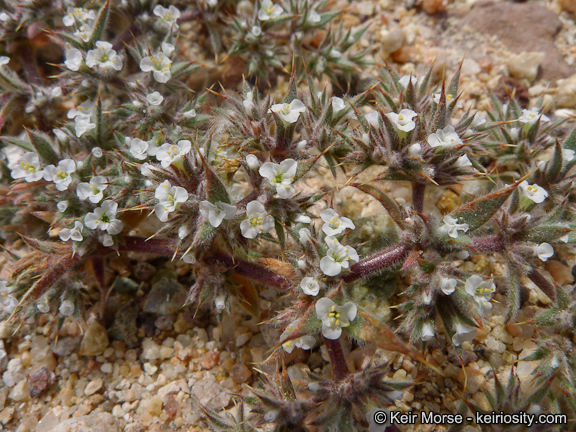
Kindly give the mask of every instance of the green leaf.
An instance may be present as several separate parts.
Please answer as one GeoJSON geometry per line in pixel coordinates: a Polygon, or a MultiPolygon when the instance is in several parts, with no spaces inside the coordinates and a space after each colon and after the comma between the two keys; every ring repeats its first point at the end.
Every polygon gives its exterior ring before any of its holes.
{"type": "Polygon", "coordinates": [[[555,148],[553,156],[551,160],[547,163],[545,177],[546,181],[551,184],[557,178],[560,173],[562,169],[563,163],[563,152],[560,143],[556,140],[555,148]]]}
{"type": "Polygon", "coordinates": [[[564,142],[564,146],[562,146],[566,149],[575,150],[576,152],[576,126],[572,131],[568,137],[564,142]]]}
{"type": "Polygon", "coordinates": [[[34,131],[27,130],[29,137],[33,147],[34,147],[40,158],[47,162],[47,163],[57,165],[60,159],[56,153],[51,142],[50,141],[47,136],[34,131]]]}
{"type": "Polygon", "coordinates": [[[212,24],[212,23],[207,22],[205,23],[209,33],[212,46],[212,51],[213,49],[214,54],[218,54],[221,50],[222,46],[219,32],[218,31],[212,24]]]}
{"type": "Polygon", "coordinates": [[[387,211],[392,219],[401,227],[404,227],[404,218],[401,210],[397,203],[384,192],[368,184],[363,184],[355,183],[351,185],[355,187],[363,192],[368,194],[375,198],[379,202],[380,202],[387,211]]]}
{"type": "Polygon", "coordinates": [[[34,152],[34,147],[29,142],[11,137],[10,137],[4,136],[6,137],[0,137],[0,141],[6,143],[14,145],[19,147],[29,152],[34,152]]]}
{"type": "Polygon", "coordinates": [[[521,291],[522,286],[518,276],[510,264],[508,266],[509,270],[508,287],[507,294],[508,300],[508,304],[506,320],[509,321],[513,319],[517,314],[520,307],[521,291]]]}
{"type": "Polygon", "coordinates": [[[278,237],[283,250],[286,246],[286,242],[284,228],[281,223],[277,220],[275,219],[274,224],[275,222],[275,230],[278,236],[278,237]]]}
{"type": "Polygon", "coordinates": [[[173,79],[178,78],[182,76],[191,74],[203,66],[196,64],[196,60],[192,62],[183,62],[173,63],[171,69],[171,74],[173,79]]]}
{"type": "Polygon", "coordinates": [[[226,189],[224,185],[220,179],[217,175],[206,162],[204,158],[202,159],[204,166],[206,179],[207,195],[207,200],[213,204],[219,201],[225,203],[230,203],[230,199],[226,189]]]}
{"type": "Polygon", "coordinates": [[[568,227],[564,225],[541,225],[536,227],[530,231],[524,236],[524,240],[534,242],[539,244],[545,242],[552,242],[564,236],[573,232],[573,229],[568,227]]]}
{"type": "Polygon", "coordinates": [[[98,41],[102,40],[108,17],[110,8],[110,0],[106,0],[106,2],[100,10],[94,24],[93,30],[87,45],[92,46],[98,41]]]}
{"type": "Polygon", "coordinates": [[[191,249],[204,244],[208,242],[217,232],[217,228],[215,228],[210,224],[208,220],[205,220],[197,231],[192,244],[191,249]]]}
{"type": "Polygon", "coordinates": [[[466,204],[454,212],[453,212],[451,216],[469,225],[469,232],[472,232],[489,221],[518,186],[521,182],[517,182],[501,190],[489,194],[472,201],[466,204]]]}

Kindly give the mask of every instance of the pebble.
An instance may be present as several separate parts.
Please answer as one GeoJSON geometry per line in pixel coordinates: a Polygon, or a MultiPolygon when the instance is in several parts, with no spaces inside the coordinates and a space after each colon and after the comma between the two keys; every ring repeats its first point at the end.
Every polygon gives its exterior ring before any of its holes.
{"type": "Polygon", "coordinates": [[[240,384],[248,382],[252,377],[252,373],[250,369],[246,365],[242,363],[238,363],[233,366],[230,372],[230,376],[236,384],[240,384]]]}
{"type": "Polygon", "coordinates": [[[572,273],[570,268],[559,261],[555,260],[547,260],[544,265],[546,269],[550,274],[556,283],[560,285],[572,284],[573,278],[572,273]]]}
{"type": "Polygon", "coordinates": [[[494,336],[490,335],[486,340],[486,346],[493,351],[498,353],[502,353],[506,351],[506,345],[500,341],[494,338],[494,336]]]}
{"type": "Polygon", "coordinates": [[[14,400],[15,402],[19,402],[29,398],[30,394],[29,387],[27,382],[24,378],[16,384],[11,390],[7,398],[14,400]]]}
{"type": "Polygon", "coordinates": [[[235,342],[236,347],[239,348],[246,344],[250,339],[251,339],[252,335],[251,333],[244,333],[237,336],[235,342]]]}
{"type": "Polygon", "coordinates": [[[47,368],[44,367],[29,375],[29,388],[30,396],[34,398],[38,397],[43,392],[50,387],[54,381],[55,375],[47,368]]]}
{"type": "Polygon", "coordinates": [[[0,373],[5,371],[7,367],[8,363],[8,356],[5,349],[3,340],[1,338],[0,341],[0,373]]]}
{"type": "Polygon", "coordinates": [[[56,355],[62,357],[67,357],[78,350],[81,342],[82,338],[81,336],[73,337],[68,336],[68,337],[59,338],[57,342],[51,347],[52,352],[56,355]]]}
{"type": "Polygon", "coordinates": [[[80,346],[79,354],[85,356],[94,356],[103,353],[109,344],[109,340],[107,331],[101,324],[96,321],[92,321],[89,325],[82,339],[80,346]]]}
{"type": "Polygon", "coordinates": [[[200,401],[199,402],[209,409],[216,410],[220,410],[228,406],[233,396],[224,388],[216,382],[214,375],[208,373],[208,374],[194,384],[191,389],[191,394],[200,401]]]}
{"type": "Polygon", "coordinates": [[[432,15],[443,12],[446,8],[447,4],[447,0],[423,0],[422,3],[422,9],[428,14],[432,15]]]}
{"type": "Polygon", "coordinates": [[[93,414],[69,419],[61,423],[50,432],[120,432],[120,426],[114,417],[109,413],[95,413],[93,414]]]}
{"type": "Polygon", "coordinates": [[[207,351],[203,356],[201,360],[201,364],[202,368],[207,369],[211,369],[215,367],[218,363],[220,357],[219,353],[217,353],[213,351],[207,351]]]}
{"type": "Polygon", "coordinates": [[[536,79],[540,66],[544,60],[546,54],[542,52],[524,52],[513,56],[507,61],[506,65],[511,76],[519,80],[525,79],[531,83],[536,79]]]}
{"type": "Polygon", "coordinates": [[[382,49],[386,54],[390,54],[400,49],[404,45],[405,37],[404,33],[402,29],[397,27],[389,30],[382,29],[380,33],[381,39],[382,49]]]}
{"type": "Polygon", "coordinates": [[[92,395],[99,391],[103,386],[103,380],[100,378],[98,378],[93,380],[89,383],[88,384],[84,390],[84,395],[88,396],[92,395]]]}
{"type": "Polygon", "coordinates": [[[458,376],[458,380],[462,386],[466,385],[466,390],[468,394],[473,394],[479,391],[483,386],[485,382],[485,377],[483,372],[478,369],[471,366],[468,366],[461,370],[458,376]]]}
{"type": "Polygon", "coordinates": [[[162,412],[162,399],[158,394],[148,399],[143,399],[140,403],[136,412],[141,413],[145,412],[153,416],[159,416],[162,412]]]}
{"type": "Polygon", "coordinates": [[[148,338],[145,338],[142,344],[142,351],[141,358],[145,360],[153,361],[157,360],[161,358],[160,345],[157,345],[155,342],[148,338]]]}
{"type": "Polygon", "coordinates": [[[143,309],[145,312],[158,314],[161,315],[168,315],[173,313],[183,306],[187,296],[187,292],[183,288],[181,284],[176,280],[172,278],[164,277],[153,285],[147,296],[143,309]]]}

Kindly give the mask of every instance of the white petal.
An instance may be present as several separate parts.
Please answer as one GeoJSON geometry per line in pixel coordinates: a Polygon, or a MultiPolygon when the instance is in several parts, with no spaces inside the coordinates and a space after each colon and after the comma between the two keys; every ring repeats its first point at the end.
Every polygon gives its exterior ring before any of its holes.
{"type": "Polygon", "coordinates": [[[339,326],[325,326],[323,323],[322,329],[322,333],[325,338],[333,340],[337,339],[341,336],[342,332],[342,328],[339,326]]]}
{"type": "Polygon", "coordinates": [[[342,266],[341,264],[335,262],[333,258],[329,256],[326,256],[321,259],[320,263],[320,267],[324,274],[328,276],[335,276],[340,274],[342,266]]]}

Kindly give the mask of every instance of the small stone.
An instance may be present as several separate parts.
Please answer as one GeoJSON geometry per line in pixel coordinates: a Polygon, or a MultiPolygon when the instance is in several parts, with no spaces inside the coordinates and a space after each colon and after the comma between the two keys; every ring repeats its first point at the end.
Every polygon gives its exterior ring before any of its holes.
{"type": "Polygon", "coordinates": [[[519,80],[526,79],[531,83],[536,79],[540,64],[544,61],[545,53],[541,52],[523,52],[519,54],[512,56],[506,63],[508,70],[511,76],[519,80]]]}
{"type": "Polygon", "coordinates": [[[370,364],[372,358],[376,350],[376,345],[365,345],[355,349],[355,350],[351,352],[347,360],[353,367],[356,372],[359,372],[366,369],[370,364]]]}
{"type": "Polygon", "coordinates": [[[506,345],[503,343],[497,340],[492,336],[490,334],[486,340],[486,346],[493,351],[498,353],[502,353],[506,351],[506,345]]]}
{"type": "Polygon", "coordinates": [[[481,69],[478,63],[474,60],[470,58],[465,58],[462,64],[461,74],[468,76],[472,76],[476,75],[481,72],[481,69]]]}
{"type": "Polygon", "coordinates": [[[36,432],[49,432],[55,428],[60,422],[59,418],[55,414],[56,407],[47,413],[39,422],[36,428],[36,432]]]}
{"type": "Polygon", "coordinates": [[[106,374],[111,374],[113,370],[113,366],[112,363],[107,362],[102,365],[100,369],[101,371],[102,372],[106,374]]]}
{"type": "Polygon", "coordinates": [[[494,93],[502,102],[507,103],[509,100],[511,95],[514,94],[517,100],[521,107],[527,108],[530,100],[529,92],[528,87],[512,77],[502,76],[499,80],[498,84],[494,90],[494,93]]]}
{"type": "Polygon", "coordinates": [[[8,356],[5,350],[4,344],[3,340],[0,339],[0,373],[4,372],[6,370],[8,363],[8,356]]]}
{"type": "Polygon", "coordinates": [[[461,370],[458,376],[458,380],[463,386],[466,385],[466,390],[468,394],[473,394],[477,392],[482,388],[485,383],[485,377],[482,371],[471,366],[468,366],[461,370]]]}
{"type": "Polygon", "coordinates": [[[146,262],[138,261],[133,267],[133,274],[136,279],[140,281],[150,281],[156,272],[156,268],[151,264],[146,262]]]}
{"type": "Polygon", "coordinates": [[[411,46],[403,46],[398,50],[393,52],[391,55],[393,61],[400,64],[403,64],[414,61],[416,57],[416,49],[411,46]]]}
{"type": "Polygon", "coordinates": [[[125,414],[125,411],[123,410],[121,405],[115,405],[112,410],[112,415],[116,418],[123,418],[125,414]]]}
{"type": "Polygon", "coordinates": [[[3,409],[0,413],[0,423],[4,425],[8,423],[12,418],[14,414],[15,409],[12,407],[8,407],[3,409]]]}
{"type": "Polygon", "coordinates": [[[159,416],[162,412],[162,400],[160,396],[156,395],[148,399],[142,400],[139,405],[137,412],[140,414],[147,413],[152,416],[159,416]]]}
{"type": "Polygon", "coordinates": [[[251,339],[252,335],[251,333],[244,333],[237,336],[236,339],[235,343],[237,348],[241,347],[244,345],[251,339]]]}
{"type": "Polygon", "coordinates": [[[30,375],[29,380],[29,388],[30,396],[35,398],[39,396],[43,392],[50,387],[54,381],[55,375],[47,368],[43,367],[30,375]]]}
{"type": "Polygon", "coordinates": [[[442,12],[446,9],[447,4],[447,0],[423,0],[422,3],[422,9],[428,14],[433,15],[442,12]]]}
{"type": "Polygon", "coordinates": [[[398,27],[391,30],[381,30],[380,34],[381,38],[382,49],[386,54],[390,54],[400,49],[404,45],[405,37],[404,33],[402,29],[398,27]]]}
{"type": "Polygon", "coordinates": [[[190,393],[190,389],[187,383],[184,379],[178,379],[180,380],[173,381],[166,385],[160,388],[157,393],[163,401],[167,400],[168,396],[173,395],[177,395],[181,391],[188,394],[190,393]]]}
{"type": "Polygon", "coordinates": [[[219,354],[215,352],[211,351],[207,351],[203,356],[201,360],[201,364],[202,368],[207,369],[211,369],[215,367],[218,363],[219,359],[219,354]]]}
{"type": "Polygon", "coordinates": [[[157,345],[155,342],[148,338],[145,338],[142,345],[143,350],[141,356],[142,359],[146,360],[153,361],[157,360],[161,358],[160,349],[160,345],[157,345]]]}
{"type": "Polygon", "coordinates": [[[140,340],[138,336],[138,325],[137,327],[138,310],[137,306],[125,305],[122,309],[121,313],[117,313],[115,314],[113,323],[109,330],[110,337],[116,340],[119,340],[124,342],[128,348],[134,348],[140,345],[140,340]]]}
{"type": "Polygon", "coordinates": [[[153,375],[158,371],[158,367],[153,365],[150,363],[144,363],[144,371],[149,375],[153,375]]]}
{"type": "Polygon", "coordinates": [[[174,325],[174,318],[170,315],[164,315],[158,317],[155,322],[155,326],[160,330],[167,331],[172,330],[172,329],[174,325]]]}
{"type": "Polygon", "coordinates": [[[156,282],[152,287],[146,299],[143,309],[145,312],[158,314],[161,315],[168,315],[173,313],[183,306],[187,296],[187,292],[183,288],[181,284],[174,278],[163,277],[160,281],[156,282]]]}
{"type": "Polygon", "coordinates": [[[560,285],[572,284],[573,278],[572,273],[570,268],[559,261],[555,260],[547,260],[544,265],[546,269],[550,274],[556,283],[560,285]]]}
{"type": "Polygon", "coordinates": [[[180,413],[181,411],[181,407],[180,405],[173,396],[169,396],[171,397],[168,397],[164,405],[164,410],[169,417],[173,419],[177,417],[180,413]]]}
{"type": "Polygon", "coordinates": [[[96,379],[92,380],[86,387],[84,391],[84,395],[88,396],[92,395],[99,391],[103,386],[103,381],[100,377],[96,379]]]}
{"type": "Polygon", "coordinates": [[[79,354],[85,356],[94,356],[103,353],[109,344],[109,340],[107,331],[101,324],[96,321],[92,321],[89,325],[82,339],[80,346],[79,354]]]}
{"type": "Polygon", "coordinates": [[[214,376],[210,374],[196,382],[192,387],[191,392],[194,397],[198,399],[200,403],[209,409],[216,410],[220,410],[225,407],[230,403],[232,396],[220,385],[216,381],[214,376]]]}
{"type": "Polygon", "coordinates": [[[570,12],[574,14],[576,14],[576,2],[573,0],[559,0],[559,4],[561,9],[565,11],[570,12]]]}
{"type": "Polygon", "coordinates": [[[437,207],[443,215],[450,213],[457,208],[461,206],[462,202],[459,196],[450,189],[446,189],[442,194],[436,203],[437,207]]]}
{"type": "Polygon", "coordinates": [[[233,366],[230,372],[230,376],[234,381],[235,383],[239,384],[248,382],[252,378],[252,373],[250,369],[246,365],[242,363],[238,363],[233,366]]]}
{"type": "Polygon", "coordinates": [[[28,398],[30,394],[28,384],[26,380],[22,380],[16,384],[9,393],[8,398],[14,400],[15,402],[19,402],[24,400],[28,398]]]}

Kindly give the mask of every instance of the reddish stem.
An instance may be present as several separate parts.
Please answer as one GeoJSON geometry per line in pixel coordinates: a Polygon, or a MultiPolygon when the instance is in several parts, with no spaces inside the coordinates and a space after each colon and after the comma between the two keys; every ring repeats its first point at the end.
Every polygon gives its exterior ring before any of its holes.
{"type": "Polygon", "coordinates": [[[343,280],[348,283],[377,272],[388,267],[391,267],[404,261],[407,257],[411,249],[411,245],[405,244],[400,244],[358,262],[350,267],[350,272],[343,276],[343,280]]]}
{"type": "Polygon", "coordinates": [[[536,285],[551,299],[555,301],[556,299],[556,287],[545,278],[541,273],[534,269],[532,269],[527,275],[532,282],[536,285]]]}
{"type": "Polygon", "coordinates": [[[500,236],[492,236],[492,237],[476,238],[472,239],[472,248],[479,252],[501,252],[505,249],[505,245],[500,236]]]}
{"type": "Polygon", "coordinates": [[[415,212],[421,213],[423,212],[425,192],[426,185],[422,183],[414,182],[412,188],[412,205],[415,212]]]}
{"type": "Polygon", "coordinates": [[[330,359],[331,364],[335,379],[340,380],[344,378],[349,374],[349,370],[346,361],[342,348],[341,344],[339,339],[332,340],[324,337],[324,339],[328,352],[330,359]]]}

